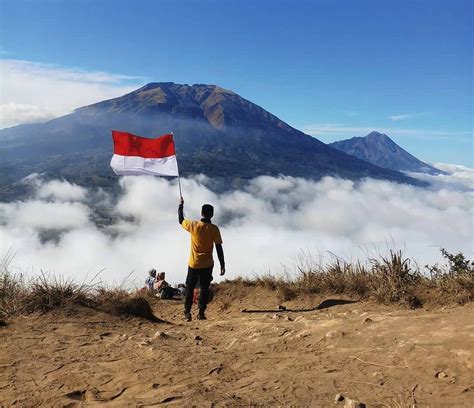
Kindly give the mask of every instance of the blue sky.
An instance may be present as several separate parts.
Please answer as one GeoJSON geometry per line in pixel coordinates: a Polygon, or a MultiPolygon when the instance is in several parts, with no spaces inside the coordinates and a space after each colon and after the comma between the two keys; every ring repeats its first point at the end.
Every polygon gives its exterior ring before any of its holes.
{"type": "MultiPolygon", "coordinates": [[[[40,69],[50,81],[54,75],[62,76],[55,91],[44,92],[61,100],[61,84],[78,79],[94,85],[93,91],[82,90],[93,98],[107,97],[152,81],[171,81],[181,83],[214,83],[234,91],[268,110],[290,124],[327,142],[366,134],[373,129],[384,131],[403,147],[424,160],[474,166],[472,126],[473,108],[473,51],[472,2],[468,0],[391,0],[236,1],[218,0],[182,1],[94,1],[90,0],[48,1],[0,0],[0,56],[10,70],[13,63],[17,73],[30,69],[33,86],[27,90],[28,81],[16,79],[22,84],[2,83],[2,101],[15,111],[31,109],[40,117],[54,103],[45,97],[39,99],[41,81],[36,81],[40,69]],[[35,105],[24,101],[35,100],[35,105]]],[[[76,102],[65,95],[64,106],[76,102]]],[[[61,110],[57,107],[47,114],[59,114],[61,110]]]]}

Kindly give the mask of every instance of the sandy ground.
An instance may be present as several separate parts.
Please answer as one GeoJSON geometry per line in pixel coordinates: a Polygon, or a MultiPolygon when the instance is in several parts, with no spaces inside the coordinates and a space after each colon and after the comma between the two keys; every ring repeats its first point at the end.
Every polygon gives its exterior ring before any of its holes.
{"type": "Polygon", "coordinates": [[[153,305],[156,315],[172,323],[158,324],[135,318],[121,318],[86,309],[16,319],[0,331],[0,406],[16,406],[115,406],[246,407],[261,406],[304,407],[344,407],[344,402],[334,403],[336,393],[364,402],[369,407],[474,407],[474,305],[413,311],[361,302],[341,304],[320,297],[284,303],[289,307],[316,305],[325,300],[324,309],[313,312],[244,314],[239,311],[244,308],[274,308],[278,303],[274,294],[263,289],[250,288],[236,300],[231,288],[218,293],[208,312],[208,321],[182,322],[182,304],[177,301],[156,301],[153,305]]]}

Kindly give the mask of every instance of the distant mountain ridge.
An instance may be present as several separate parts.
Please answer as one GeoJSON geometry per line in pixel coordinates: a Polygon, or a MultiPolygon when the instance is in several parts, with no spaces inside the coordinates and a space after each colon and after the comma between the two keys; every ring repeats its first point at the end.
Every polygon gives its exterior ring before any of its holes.
{"type": "Polygon", "coordinates": [[[426,173],[434,175],[443,173],[442,171],[431,166],[412,155],[395,143],[392,139],[385,134],[374,131],[363,137],[355,137],[348,139],[331,143],[329,145],[367,162],[381,167],[393,170],[426,173]]]}
{"type": "Polygon", "coordinates": [[[329,175],[353,179],[368,177],[412,184],[424,184],[399,172],[382,168],[360,160],[325,144],[314,138],[290,126],[264,109],[233,92],[214,85],[182,85],[169,82],[148,84],[137,90],[123,96],[76,109],[73,113],[40,124],[22,125],[11,128],[0,130],[0,198],[18,196],[18,180],[33,172],[44,172],[55,177],[63,177],[80,185],[109,186],[116,183],[117,178],[111,170],[109,165],[112,151],[111,129],[125,130],[142,136],[153,137],[173,131],[176,144],[180,171],[183,176],[203,173],[230,188],[241,185],[245,180],[261,175],[287,175],[316,179],[329,175]]]}

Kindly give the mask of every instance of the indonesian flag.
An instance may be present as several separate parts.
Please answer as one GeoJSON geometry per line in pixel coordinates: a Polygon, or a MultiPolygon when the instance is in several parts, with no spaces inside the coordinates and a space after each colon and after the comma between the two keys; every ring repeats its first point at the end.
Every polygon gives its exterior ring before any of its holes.
{"type": "Polygon", "coordinates": [[[114,145],[114,154],[111,160],[111,166],[114,172],[118,175],[145,175],[168,176],[179,176],[175,148],[172,134],[164,135],[155,139],[151,139],[138,136],[125,132],[113,130],[112,134],[114,145]]]}

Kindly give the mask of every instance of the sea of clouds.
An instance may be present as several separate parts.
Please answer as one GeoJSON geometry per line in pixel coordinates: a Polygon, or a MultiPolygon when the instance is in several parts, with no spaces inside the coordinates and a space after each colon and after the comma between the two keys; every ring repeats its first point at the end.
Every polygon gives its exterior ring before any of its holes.
{"type": "MultiPolygon", "coordinates": [[[[385,254],[391,249],[401,249],[421,267],[440,261],[439,247],[474,257],[474,169],[437,163],[448,175],[415,175],[431,183],[430,187],[423,188],[369,179],[359,182],[327,177],[317,182],[299,178],[258,176],[240,190],[221,193],[211,191],[212,181],[203,175],[181,180],[187,218],[198,219],[201,205],[208,202],[215,206],[215,223],[220,226],[223,237],[228,279],[270,272],[275,274],[291,271],[301,254],[310,254],[322,263],[336,255],[346,260],[367,259],[380,253],[385,254]]],[[[124,177],[119,180],[121,192],[117,198],[96,189],[89,190],[62,180],[43,180],[40,175],[32,175],[23,180],[32,188],[29,200],[0,204],[0,257],[11,258],[9,269],[32,276],[44,272],[75,278],[79,282],[90,278],[100,271],[100,280],[118,285],[125,280],[132,285],[141,285],[151,267],[167,272],[170,283],[184,282],[189,251],[189,236],[179,225],[177,219],[178,188],[176,180],[148,177],[124,177]]]]}

